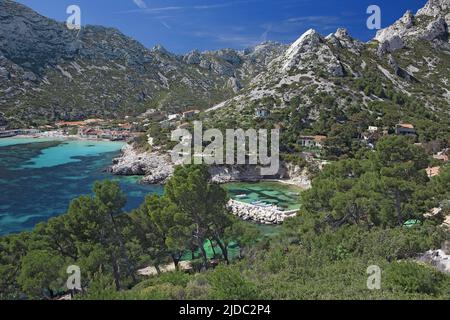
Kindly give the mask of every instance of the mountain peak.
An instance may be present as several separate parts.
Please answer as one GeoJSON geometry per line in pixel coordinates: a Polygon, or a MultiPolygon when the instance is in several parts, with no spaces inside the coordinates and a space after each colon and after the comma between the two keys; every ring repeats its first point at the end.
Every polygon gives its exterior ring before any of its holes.
{"type": "Polygon", "coordinates": [[[347,29],[343,28],[338,28],[335,33],[332,33],[325,38],[328,42],[334,46],[340,47],[341,48],[345,48],[353,52],[354,53],[358,53],[362,48],[363,50],[364,44],[360,41],[358,40],[353,38],[349,33],[347,29]]]}
{"type": "Polygon", "coordinates": [[[165,48],[163,45],[159,44],[155,45],[151,50],[153,52],[168,53],[169,53],[165,48]]]}
{"type": "Polygon", "coordinates": [[[448,11],[450,10],[450,0],[429,0],[424,7],[417,12],[417,15],[422,15],[435,17],[439,15],[444,14],[448,11]]]}
{"type": "Polygon", "coordinates": [[[336,32],[333,34],[339,39],[346,39],[350,38],[350,35],[347,29],[345,28],[338,28],[336,32]]]}
{"type": "Polygon", "coordinates": [[[415,17],[411,11],[408,11],[397,21],[392,25],[384,29],[378,31],[375,38],[380,44],[378,51],[379,54],[390,52],[403,48],[408,41],[418,39],[428,41],[432,41],[436,40],[447,41],[448,37],[448,27],[450,24],[450,0],[429,0],[423,8],[419,10],[415,17]],[[426,19],[423,18],[425,15],[426,19]]]}
{"type": "Polygon", "coordinates": [[[290,47],[287,51],[286,54],[288,58],[291,57],[296,54],[299,49],[305,45],[313,46],[319,43],[322,37],[321,36],[317,31],[313,29],[309,29],[298,38],[290,47]]]}
{"type": "Polygon", "coordinates": [[[312,52],[316,52],[323,40],[322,36],[314,29],[310,29],[307,31],[289,47],[284,56],[284,65],[282,69],[284,72],[289,71],[293,67],[297,65],[305,56],[312,52]]]}
{"type": "Polygon", "coordinates": [[[406,28],[408,28],[412,26],[414,22],[414,16],[411,10],[407,10],[400,20],[406,28]]]}

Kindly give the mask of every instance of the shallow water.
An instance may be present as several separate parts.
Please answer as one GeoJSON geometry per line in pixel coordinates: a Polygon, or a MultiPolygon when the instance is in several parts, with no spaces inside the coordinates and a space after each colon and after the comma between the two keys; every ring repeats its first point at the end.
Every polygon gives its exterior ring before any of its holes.
{"type": "Polygon", "coordinates": [[[112,159],[118,155],[124,143],[112,142],[88,141],[69,141],[49,139],[23,139],[8,138],[0,140],[0,235],[32,229],[37,223],[47,220],[52,217],[65,213],[71,200],[83,194],[90,194],[93,183],[97,180],[112,179],[119,181],[122,189],[127,195],[128,200],[125,210],[131,210],[139,206],[147,194],[155,193],[162,194],[162,186],[140,185],[136,177],[115,177],[103,172],[104,168],[111,164],[112,159]]]}
{"type": "MultiPolygon", "coordinates": [[[[163,190],[162,186],[148,185],[139,184],[140,177],[117,177],[102,172],[119,153],[124,143],[115,142],[66,140],[47,138],[38,139],[28,138],[7,138],[0,140],[0,235],[23,231],[32,229],[37,223],[65,213],[71,200],[83,194],[90,194],[93,183],[98,180],[113,179],[119,182],[128,199],[125,210],[129,211],[138,207],[142,202],[146,195],[154,193],[162,194],[163,190]]],[[[232,198],[249,203],[256,201],[262,201],[280,206],[287,210],[299,209],[299,197],[295,194],[301,191],[297,188],[279,183],[267,182],[259,183],[232,183],[224,185],[232,198]],[[245,198],[236,197],[244,194],[245,198]]],[[[262,230],[264,234],[271,233],[275,230],[273,226],[267,226],[267,230],[262,230]]]]}
{"type": "Polygon", "coordinates": [[[251,203],[257,201],[262,201],[263,203],[275,205],[285,210],[294,210],[300,208],[299,195],[301,189],[290,185],[274,182],[260,182],[256,183],[234,183],[226,184],[225,188],[233,199],[247,203],[251,203]]]}

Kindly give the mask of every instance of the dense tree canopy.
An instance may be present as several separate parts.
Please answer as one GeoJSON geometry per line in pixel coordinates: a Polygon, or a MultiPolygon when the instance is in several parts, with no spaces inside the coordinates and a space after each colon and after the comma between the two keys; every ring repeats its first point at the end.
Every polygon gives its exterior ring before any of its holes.
{"type": "Polygon", "coordinates": [[[82,196],[72,201],[67,213],[39,225],[32,231],[0,238],[0,299],[20,298],[51,299],[65,292],[66,269],[70,264],[81,267],[82,292],[74,297],[78,299],[382,299],[448,299],[450,277],[414,260],[428,249],[437,249],[449,236],[449,230],[440,226],[442,220],[425,220],[423,214],[449,197],[449,167],[443,167],[440,175],[429,180],[424,169],[428,164],[427,155],[405,138],[394,137],[381,140],[374,151],[362,153],[355,159],[347,159],[330,164],[314,179],[312,188],[301,195],[302,208],[297,217],[288,219],[277,234],[271,237],[263,237],[255,226],[229,215],[226,210],[227,194],[220,186],[212,184],[206,167],[193,165],[177,168],[161,196],[149,195],[139,208],[130,213],[123,212],[126,199],[116,182],[107,181],[95,183],[91,196],[82,196]],[[382,271],[382,286],[380,290],[367,290],[367,270],[370,265],[378,265],[382,271]],[[178,270],[179,263],[187,257],[192,261],[193,269],[188,273],[180,271],[163,273],[162,269],[173,263],[178,270]],[[137,269],[155,265],[158,274],[143,280],[137,273],[137,269]],[[231,260],[228,251],[233,246],[239,246],[238,259],[231,260]],[[404,227],[404,222],[412,217],[422,222],[412,227],[404,227]],[[215,253],[212,257],[205,252],[206,245],[211,245],[215,253]]]}
{"type": "Polygon", "coordinates": [[[400,137],[386,137],[379,142],[374,152],[368,151],[360,160],[354,159],[340,161],[326,166],[323,172],[314,180],[312,188],[302,194],[302,203],[305,211],[322,215],[326,215],[326,219],[336,227],[346,223],[362,224],[368,226],[395,226],[401,225],[409,219],[421,219],[422,215],[436,204],[430,195],[428,185],[430,183],[425,171],[429,162],[428,158],[423,149],[412,144],[408,138],[400,137]]]}

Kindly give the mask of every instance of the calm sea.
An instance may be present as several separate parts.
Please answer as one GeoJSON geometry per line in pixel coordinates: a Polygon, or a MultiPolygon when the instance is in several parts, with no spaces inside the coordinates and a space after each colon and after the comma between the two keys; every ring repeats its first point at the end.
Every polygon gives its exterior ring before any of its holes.
{"type": "Polygon", "coordinates": [[[138,183],[138,177],[116,177],[102,172],[120,152],[123,143],[113,142],[56,140],[52,139],[35,139],[7,138],[0,140],[0,235],[12,233],[31,229],[38,223],[65,213],[71,200],[83,194],[91,194],[92,185],[97,180],[114,179],[119,182],[128,199],[125,210],[131,210],[139,206],[147,194],[155,193],[162,194],[162,186],[142,185],[138,183]]]}

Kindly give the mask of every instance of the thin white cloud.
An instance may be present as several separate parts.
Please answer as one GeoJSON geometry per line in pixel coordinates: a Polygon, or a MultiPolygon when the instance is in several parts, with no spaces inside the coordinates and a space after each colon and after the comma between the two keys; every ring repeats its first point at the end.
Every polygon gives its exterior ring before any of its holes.
{"type": "Polygon", "coordinates": [[[200,38],[208,38],[217,43],[221,43],[223,45],[237,46],[243,48],[255,46],[261,43],[260,39],[258,37],[238,34],[224,34],[214,33],[208,32],[198,31],[190,34],[192,36],[200,38]]]}
{"type": "Polygon", "coordinates": [[[119,13],[135,13],[139,12],[142,13],[155,14],[170,11],[178,11],[201,10],[206,10],[222,8],[234,6],[248,3],[262,1],[260,0],[245,0],[231,1],[220,3],[202,5],[186,6],[178,6],[156,7],[148,7],[144,0],[133,0],[133,2],[141,9],[137,10],[130,10],[118,12],[119,13]]]}
{"type": "Polygon", "coordinates": [[[172,28],[168,23],[163,20],[160,20],[161,24],[169,30],[173,29],[172,28]]]}
{"type": "Polygon", "coordinates": [[[159,7],[151,8],[147,7],[142,9],[137,9],[122,11],[116,12],[116,14],[121,14],[138,13],[142,13],[155,14],[167,12],[180,11],[184,9],[185,9],[185,7],[177,6],[169,6],[167,7],[159,7]]]}
{"type": "Polygon", "coordinates": [[[279,34],[291,34],[305,28],[315,28],[323,30],[335,29],[344,24],[342,20],[337,16],[302,16],[298,17],[295,17],[284,20],[283,21],[267,23],[261,26],[266,29],[270,29],[271,32],[279,34]]]}
{"type": "Polygon", "coordinates": [[[269,34],[272,30],[272,24],[268,24],[266,27],[264,32],[262,33],[261,38],[260,36],[262,42],[264,42],[268,40],[268,36],[269,34]]]}
{"type": "Polygon", "coordinates": [[[136,5],[137,6],[141,9],[146,9],[147,7],[147,5],[145,1],[143,0],[133,0],[133,1],[136,5]]]}
{"type": "Polygon", "coordinates": [[[199,5],[193,6],[193,9],[202,10],[212,9],[229,7],[241,4],[244,4],[256,1],[258,0],[242,0],[240,1],[230,1],[222,3],[213,4],[207,5],[199,5]]]}

